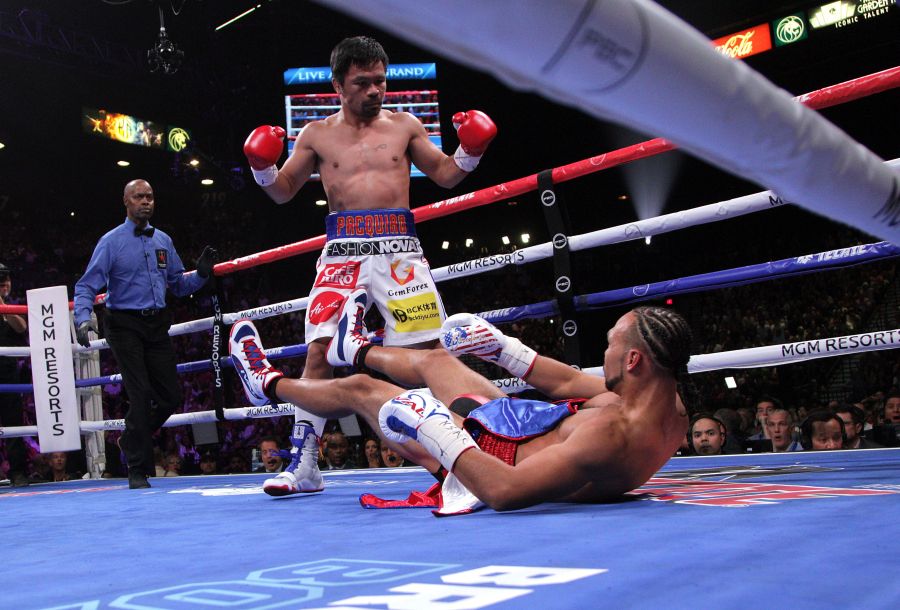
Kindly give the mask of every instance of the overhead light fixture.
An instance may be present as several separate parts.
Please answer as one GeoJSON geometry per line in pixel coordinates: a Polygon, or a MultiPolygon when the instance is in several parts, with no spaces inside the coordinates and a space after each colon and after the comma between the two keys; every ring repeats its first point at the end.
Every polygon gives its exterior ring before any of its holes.
{"type": "Polygon", "coordinates": [[[258,3],[257,5],[249,9],[216,27],[214,31],[218,31],[224,28],[242,18],[248,15],[261,7],[258,3]]]}
{"type": "Polygon", "coordinates": [[[130,166],[130,162],[125,160],[120,160],[116,162],[117,165],[121,167],[126,167],[130,166]]]}
{"type": "Polygon", "coordinates": [[[530,234],[526,233],[522,233],[524,234],[521,234],[521,241],[526,244],[529,243],[530,239],[530,234]]]}
{"type": "Polygon", "coordinates": [[[727,388],[730,389],[736,389],[737,387],[736,381],[735,381],[734,377],[728,376],[729,377],[725,377],[725,383],[727,388]]]}
{"type": "Polygon", "coordinates": [[[70,213],[70,217],[74,217],[75,216],[75,212],[73,211],[71,212],[70,213]]]}
{"type": "Polygon", "coordinates": [[[649,235],[645,237],[645,244],[649,246],[651,244],[652,236],[649,236],[649,235]]]}
{"type": "Polygon", "coordinates": [[[448,250],[449,248],[449,241],[443,241],[441,246],[442,250],[448,250]]]}
{"type": "Polygon", "coordinates": [[[200,163],[201,162],[197,159],[192,159],[189,161],[189,165],[190,165],[193,167],[197,167],[200,163]]]}
{"type": "Polygon", "coordinates": [[[207,178],[201,180],[201,184],[205,186],[210,186],[214,184],[214,180],[207,178]]]}
{"type": "Polygon", "coordinates": [[[322,199],[320,199],[315,201],[315,205],[318,206],[325,206],[327,205],[327,201],[322,199]]]}
{"type": "Polygon", "coordinates": [[[628,195],[623,195],[625,194],[618,196],[617,199],[621,201],[625,201],[629,199],[628,195]]]}
{"type": "Polygon", "coordinates": [[[0,144],[0,149],[6,148],[5,147],[5,143],[4,145],[1,141],[0,144]]]}
{"type": "Polygon", "coordinates": [[[510,244],[510,240],[508,236],[505,235],[501,237],[501,240],[504,245],[508,245],[510,244]]]}
{"type": "Polygon", "coordinates": [[[466,247],[470,247],[472,246],[474,242],[473,239],[469,238],[468,237],[465,241],[465,245],[466,247]]]}
{"type": "Polygon", "coordinates": [[[179,49],[175,43],[168,39],[164,23],[162,6],[159,7],[160,27],[158,39],[155,45],[147,51],[147,56],[150,72],[155,73],[160,72],[165,75],[172,75],[176,73],[181,66],[184,56],[183,51],[179,49]]]}

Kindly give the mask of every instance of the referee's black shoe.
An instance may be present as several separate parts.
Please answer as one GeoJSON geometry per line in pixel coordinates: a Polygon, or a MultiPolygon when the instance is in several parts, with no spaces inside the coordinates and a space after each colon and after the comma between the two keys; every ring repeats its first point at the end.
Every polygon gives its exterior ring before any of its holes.
{"type": "Polygon", "coordinates": [[[147,476],[141,473],[135,472],[130,472],[128,476],[129,485],[129,489],[142,489],[151,487],[147,479],[147,476]]]}

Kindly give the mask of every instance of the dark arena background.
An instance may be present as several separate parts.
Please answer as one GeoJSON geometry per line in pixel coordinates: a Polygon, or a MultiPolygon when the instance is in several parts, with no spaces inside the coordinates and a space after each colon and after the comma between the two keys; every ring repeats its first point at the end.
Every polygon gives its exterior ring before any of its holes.
{"type": "MultiPolygon", "coordinates": [[[[450,120],[455,112],[479,108],[495,120],[499,132],[476,170],[454,189],[442,189],[414,170],[409,189],[417,230],[448,313],[478,312],[544,354],[595,372],[603,363],[607,329],[637,303],[673,307],[695,331],[692,370],[702,409],[728,426],[726,455],[701,456],[689,440],[658,474],[619,502],[595,505],[546,503],[525,510],[436,518],[429,509],[363,510],[357,498],[366,493],[398,500],[435,482],[424,470],[390,455],[368,469],[364,448],[374,431],[353,416],[328,422],[324,440],[343,433],[349,449],[339,458],[322,451],[325,492],[274,499],[262,493],[260,441],[268,436],[289,448],[293,408],[248,407],[239,381],[227,364],[221,396],[213,392],[210,326],[174,335],[185,406],[155,438],[158,473],[147,490],[129,490],[119,439],[129,402],[108,349],[79,374],[79,400],[93,400],[95,422],[83,429],[84,449],[65,453],[61,467],[39,449],[30,358],[0,354],[15,370],[6,392],[24,413],[23,426],[12,426],[0,411],[1,608],[143,608],[648,608],[653,607],[900,608],[897,502],[900,491],[900,398],[898,246],[765,194],[758,214],[715,213],[703,224],[683,221],[696,208],[757,194],[765,189],[677,150],[649,156],[629,152],[624,162],[556,184],[563,215],[548,221],[535,188],[515,190],[523,177],[588,161],[657,138],[509,87],[489,75],[315,2],[303,0],[0,0],[0,259],[12,280],[4,305],[26,305],[26,290],[65,285],[69,300],[100,236],[123,221],[122,188],[135,177],[150,181],[157,197],[153,224],[170,235],[189,270],[207,243],[227,262],[320,237],[328,211],[321,182],[312,180],[286,205],[275,205],[254,182],[241,146],[257,125],[282,125],[294,137],[304,125],[336,112],[340,105],[326,73],[331,48],[344,37],[368,34],[382,43],[394,67],[384,107],[412,112],[443,151],[451,156],[459,143],[450,120]],[[768,401],[789,409],[793,441],[811,411],[853,408],[869,450],[775,452],[757,406],[768,401]],[[558,305],[559,257],[533,247],[553,241],[560,227],[569,237],[618,226],[627,237],[572,250],[566,277],[577,299],[558,305]],[[8,452],[10,437],[25,438],[28,487],[13,485],[8,452]],[[678,212],[673,230],[634,240],[627,226],[678,212]],[[492,199],[439,218],[425,205],[492,199]]],[[[658,3],[697,29],[721,50],[796,96],[850,83],[818,112],[888,163],[900,157],[900,7],[895,0],[663,0],[658,3]]],[[[298,377],[304,367],[304,312],[296,300],[310,293],[319,247],[298,247],[283,257],[217,271],[218,294],[208,289],[168,302],[176,325],[211,317],[215,294],[225,313],[251,311],[261,334],[285,374],[298,377]]],[[[464,362],[492,379],[509,377],[502,369],[473,359],[464,362]]],[[[505,388],[531,396],[535,392],[507,379],[505,388]]],[[[384,324],[372,313],[369,329],[384,324]]]]}

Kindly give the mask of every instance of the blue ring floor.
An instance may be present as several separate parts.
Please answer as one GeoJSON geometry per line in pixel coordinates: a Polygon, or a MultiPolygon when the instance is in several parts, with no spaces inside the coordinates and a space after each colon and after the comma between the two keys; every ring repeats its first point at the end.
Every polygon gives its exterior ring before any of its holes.
{"type": "Polygon", "coordinates": [[[265,475],[152,478],[150,490],[129,490],[124,480],[85,480],[0,489],[0,533],[5,567],[0,578],[0,608],[147,609],[391,608],[408,609],[698,608],[899,608],[900,600],[900,449],[674,458],[641,491],[618,503],[597,505],[547,504],[505,514],[488,509],[469,515],[438,519],[428,509],[362,510],[357,499],[364,492],[395,499],[428,487],[434,479],[418,468],[325,472],[325,492],[274,499],[259,490],[265,475]]]}

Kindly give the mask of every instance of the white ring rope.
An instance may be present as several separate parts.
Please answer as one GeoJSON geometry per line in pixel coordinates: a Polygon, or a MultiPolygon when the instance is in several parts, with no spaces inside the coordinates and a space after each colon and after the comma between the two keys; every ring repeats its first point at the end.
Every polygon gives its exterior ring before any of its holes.
{"type": "MultiPolygon", "coordinates": [[[[744,369],[783,365],[816,359],[900,348],[900,328],[890,330],[876,331],[845,336],[817,339],[691,356],[687,370],[692,374],[727,369],[744,369]]],[[[294,414],[294,404],[282,403],[275,406],[245,407],[225,409],[225,420],[271,417],[294,414]]],[[[214,410],[173,414],[162,426],[169,427],[197,423],[218,421],[214,410]]],[[[121,430],[125,428],[124,419],[81,421],[82,434],[105,430],[121,430]]],[[[491,380],[499,388],[509,394],[534,388],[518,378],[491,380]]],[[[37,435],[37,426],[0,427],[0,438],[37,435]]],[[[590,375],[603,376],[603,367],[591,367],[583,370],[590,375]]]]}

